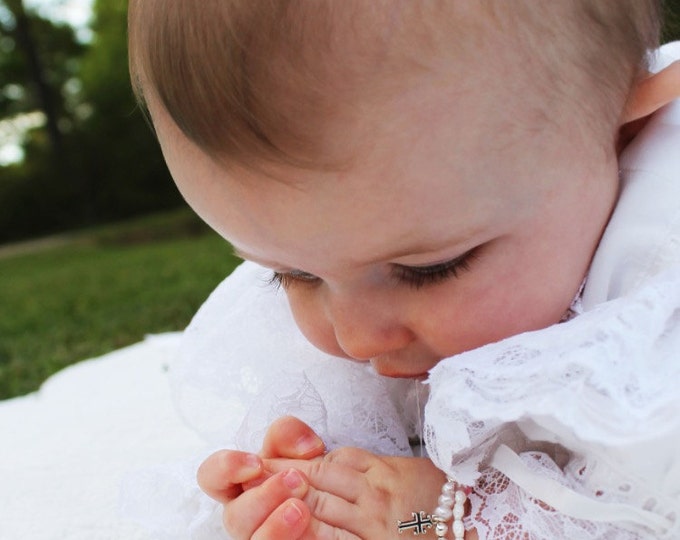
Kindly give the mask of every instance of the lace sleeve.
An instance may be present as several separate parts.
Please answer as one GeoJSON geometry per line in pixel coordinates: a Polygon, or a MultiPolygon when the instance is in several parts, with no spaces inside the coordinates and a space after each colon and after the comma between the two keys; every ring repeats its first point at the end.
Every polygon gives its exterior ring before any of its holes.
{"type": "MultiPolygon", "coordinates": [[[[577,539],[618,540],[640,540],[642,537],[635,533],[610,524],[579,519],[564,515],[526,492],[497,469],[490,467],[483,471],[470,496],[471,512],[466,522],[467,528],[475,528],[480,540],[504,540],[515,539],[532,540],[577,539]]],[[[547,454],[539,452],[526,452],[519,455],[523,463],[532,470],[570,489],[575,488],[576,480],[563,472],[547,454]]]]}
{"type": "Polygon", "coordinates": [[[536,332],[519,335],[443,361],[432,370],[429,381],[431,392],[425,411],[425,435],[429,455],[440,468],[464,484],[477,486],[474,518],[488,538],[501,538],[494,532],[511,526],[528,533],[527,539],[578,538],[586,540],[624,538],[617,528],[651,539],[680,538],[680,453],[680,395],[674,382],[680,378],[680,272],[676,267],[625,297],[605,303],[565,323],[536,332]],[[548,443],[563,448],[568,458],[555,466],[531,453],[548,443]],[[513,482],[507,483],[494,469],[499,470],[513,482]],[[564,533],[578,526],[578,535],[564,533]],[[502,452],[502,448],[512,449],[512,456],[502,452]]]}

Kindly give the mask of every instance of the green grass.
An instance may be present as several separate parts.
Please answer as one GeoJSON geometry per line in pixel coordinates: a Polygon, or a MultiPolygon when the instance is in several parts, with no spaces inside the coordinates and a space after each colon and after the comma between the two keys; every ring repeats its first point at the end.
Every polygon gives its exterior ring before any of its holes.
{"type": "Polygon", "coordinates": [[[72,235],[65,245],[43,248],[36,252],[0,257],[0,400],[37,389],[49,375],[70,364],[142,340],[145,334],[183,329],[210,292],[238,263],[226,242],[200,224],[186,210],[72,235]]]}

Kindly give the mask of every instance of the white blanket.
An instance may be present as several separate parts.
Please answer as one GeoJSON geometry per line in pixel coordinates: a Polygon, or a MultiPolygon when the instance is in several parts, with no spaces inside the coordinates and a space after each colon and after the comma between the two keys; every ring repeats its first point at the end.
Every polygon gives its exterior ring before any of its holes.
{"type": "Polygon", "coordinates": [[[175,354],[179,334],[163,334],[95,359],[76,364],[51,377],[38,392],[0,403],[0,540],[146,540],[150,537],[137,526],[119,516],[118,503],[121,481],[127,472],[154,464],[184,459],[202,449],[205,445],[194,432],[184,426],[171,403],[167,377],[167,363],[175,354]]]}

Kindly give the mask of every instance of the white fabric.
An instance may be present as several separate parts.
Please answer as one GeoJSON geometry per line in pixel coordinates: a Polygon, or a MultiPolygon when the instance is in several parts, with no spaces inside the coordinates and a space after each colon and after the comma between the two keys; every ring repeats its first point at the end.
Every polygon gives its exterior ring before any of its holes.
{"type": "Polygon", "coordinates": [[[164,334],[93,360],[75,364],[49,379],[38,392],[19,398],[0,402],[0,540],[150,540],[150,534],[131,520],[122,518],[118,510],[121,478],[132,470],[145,468],[160,462],[174,462],[203,451],[205,444],[179,420],[171,402],[167,369],[168,362],[176,353],[179,334],[164,334]]]}
{"type": "MultiPolygon", "coordinates": [[[[677,231],[677,189],[680,166],[680,156],[678,138],[678,126],[680,122],[680,105],[676,101],[654,116],[645,131],[644,136],[636,139],[626,149],[620,160],[620,168],[624,172],[625,192],[617,204],[617,212],[613,215],[592,263],[587,287],[583,295],[583,306],[587,310],[602,302],[617,297],[638,286],[651,275],[676,262],[680,248],[677,231]],[[667,199],[658,191],[668,191],[667,199]],[[637,204],[645,200],[648,204],[637,204]],[[644,177],[654,177],[648,181],[644,177]]],[[[659,70],[680,59],[680,41],[664,45],[657,54],[654,67],[659,70]]]]}

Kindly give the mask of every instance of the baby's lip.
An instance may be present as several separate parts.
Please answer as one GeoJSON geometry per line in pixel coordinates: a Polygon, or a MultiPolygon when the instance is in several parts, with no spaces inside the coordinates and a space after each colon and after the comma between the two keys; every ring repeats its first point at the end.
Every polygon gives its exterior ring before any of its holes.
{"type": "Polygon", "coordinates": [[[424,380],[429,376],[428,372],[411,372],[401,371],[397,369],[391,369],[386,366],[378,366],[372,365],[376,372],[383,376],[393,378],[411,379],[424,380]]]}
{"type": "Polygon", "coordinates": [[[429,372],[440,360],[436,355],[424,353],[419,353],[414,351],[411,355],[388,355],[372,358],[370,362],[374,370],[378,373],[383,376],[394,378],[401,378],[421,380],[428,378],[429,372]]]}
{"type": "Polygon", "coordinates": [[[397,378],[405,378],[412,379],[420,381],[426,380],[428,377],[428,373],[421,373],[419,374],[399,374],[393,375],[390,377],[397,378]]]}

